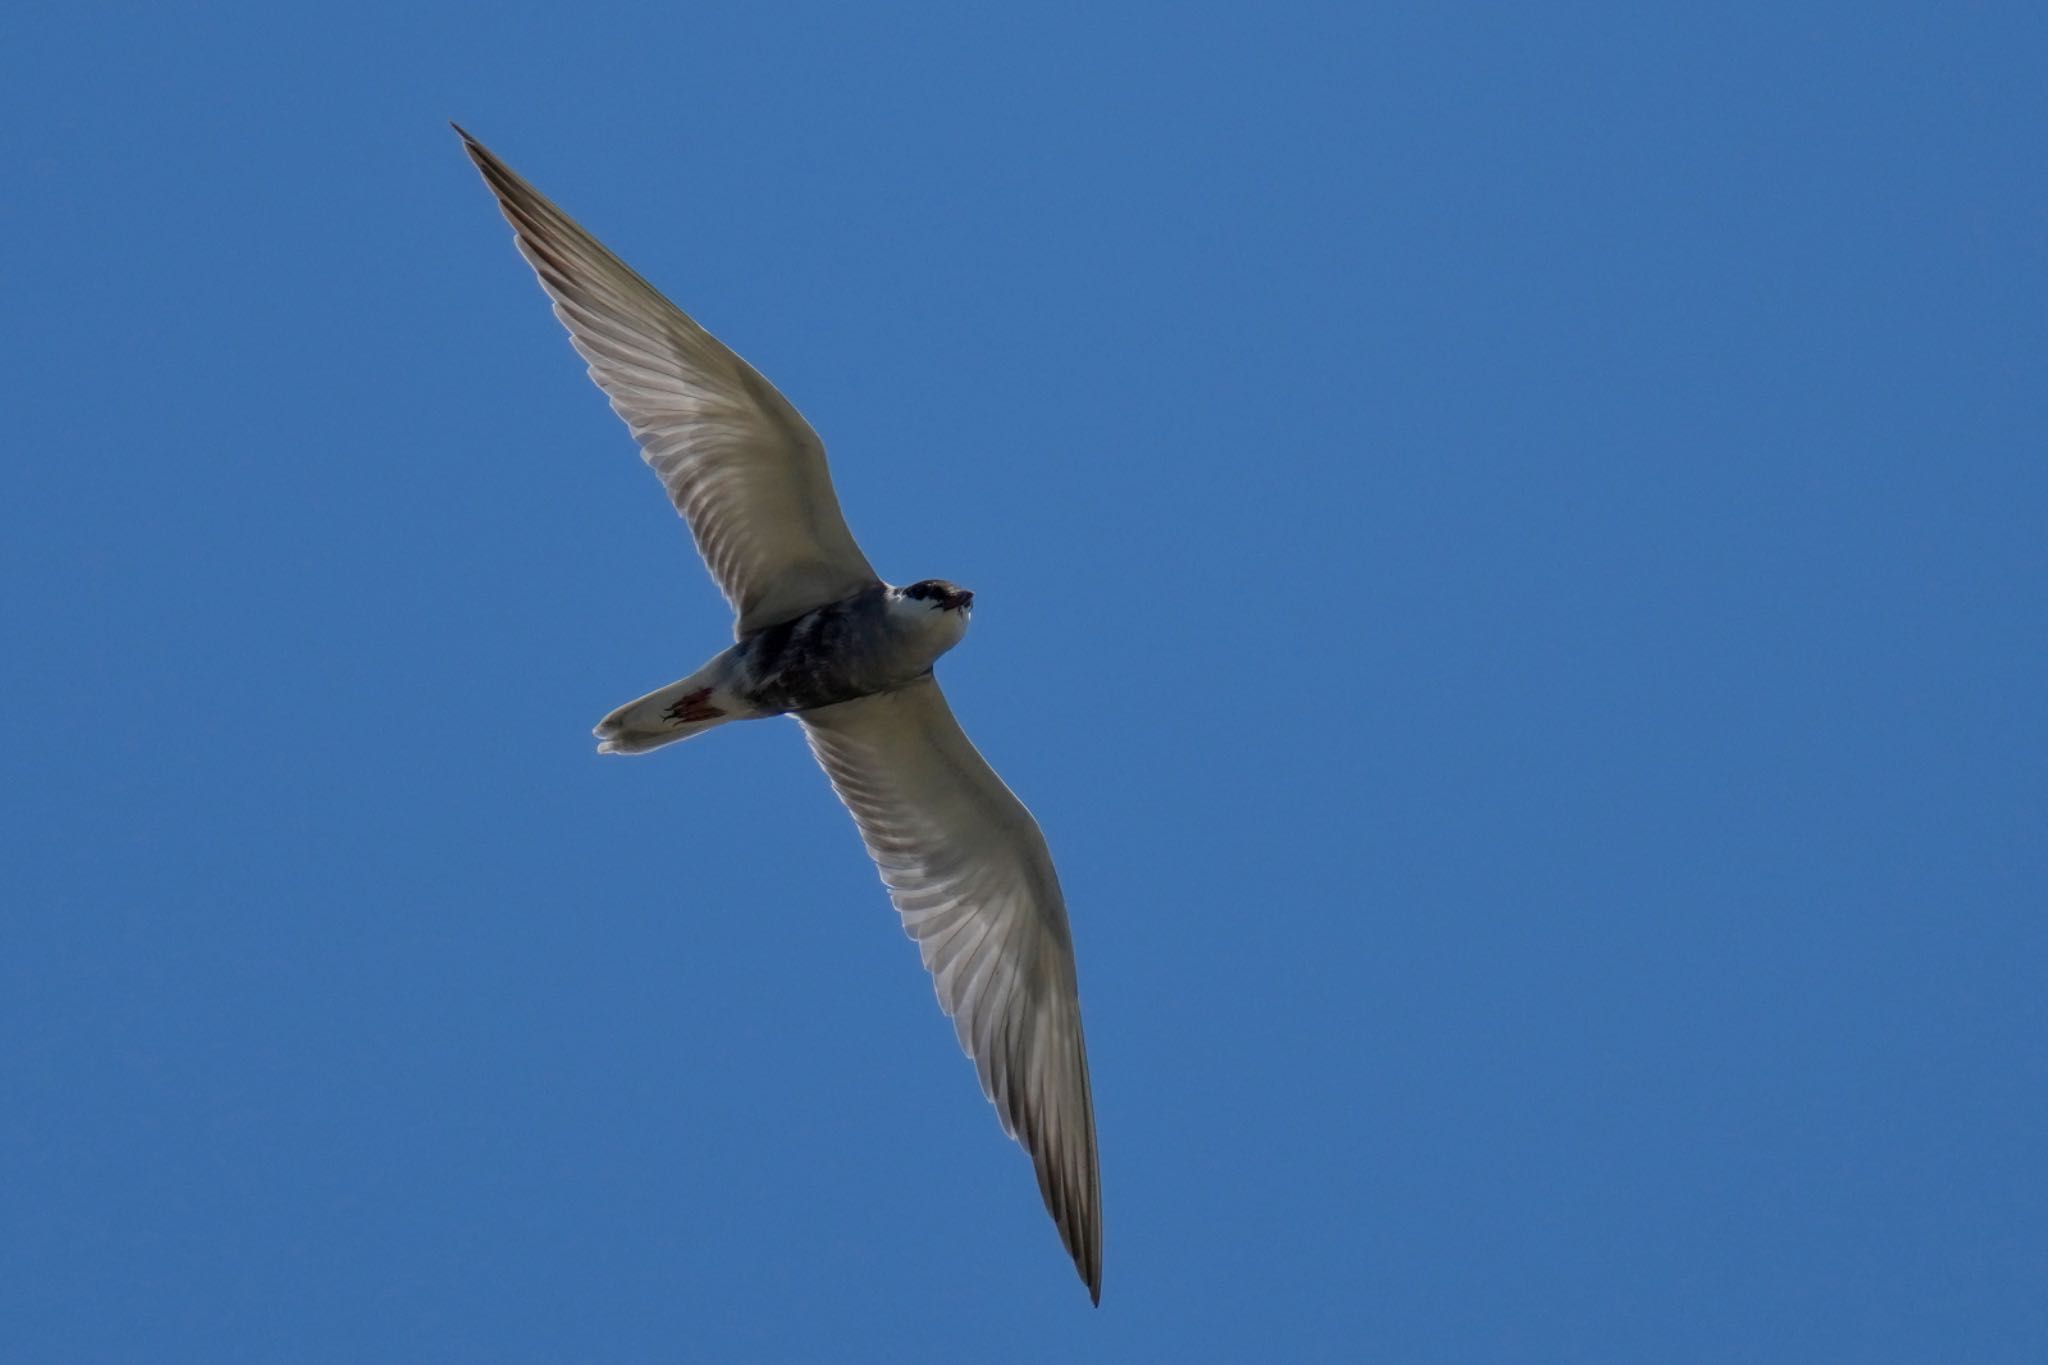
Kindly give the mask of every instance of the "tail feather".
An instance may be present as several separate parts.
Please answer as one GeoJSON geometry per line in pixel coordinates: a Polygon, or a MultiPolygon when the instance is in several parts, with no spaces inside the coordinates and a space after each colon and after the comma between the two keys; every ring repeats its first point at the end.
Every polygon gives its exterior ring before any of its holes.
{"type": "Polygon", "coordinates": [[[650,693],[614,710],[595,727],[599,753],[635,754],[647,752],[750,714],[737,700],[706,679],[707,669],[650,693]]]}

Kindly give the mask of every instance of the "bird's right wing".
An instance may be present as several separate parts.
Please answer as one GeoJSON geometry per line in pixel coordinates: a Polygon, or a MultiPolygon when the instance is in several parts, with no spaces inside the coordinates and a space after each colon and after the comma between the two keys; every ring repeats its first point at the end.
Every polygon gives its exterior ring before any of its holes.
{"type": "Polygon", "coordinates": [[[1005,1128],[1032,1156],[1043,1198],[1092,1297],[1100,1301],[1101,1219],[1096,1143],[1073,952],[1064,904],[1047,846],[1034,819],[968,740],[931,676],[907,687],[797,714],[815,755],[853,817],[910,936],[917,941],[939,997],[1005,1128]]]}
{"type": "Polygon", "coordinates": [[[830,480],[822,444],[810,426],[762,376],[669,301],[458,126],[467,152],[482,173],[578,352],[589,362],[589,374],[627,425],[689,526],[708,568],[737,613],[735,634],[741,637],[871,586],[879,580],[847,528],[830,480]]]}

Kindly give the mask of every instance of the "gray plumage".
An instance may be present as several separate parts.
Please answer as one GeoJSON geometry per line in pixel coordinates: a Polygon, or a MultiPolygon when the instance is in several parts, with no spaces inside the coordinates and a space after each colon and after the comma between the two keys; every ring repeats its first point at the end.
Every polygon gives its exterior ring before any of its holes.
{"type": "Polygon", "coordinates": [[[1044,1201],[1093,1299],[1100,1301],[1102,1225],[1094,1123],[1072,948],[1063,897],[1039,826],[965,737],[932,676],[932,664],[964,634],[973,594],[936,578],[897,588],[877,576],[844,523],[817,434],[771,385],[479,144],[457,128],[575,346],[667,490],[735,614],[735,642],[689,676],[616,709],[596,727],[602,753],[646,753],[730,721],[792,713],[854,820],[1004,1128],[1030,1152],[1044,1201]]]}
{"type": "Polygon", "coordinates": [[[764,714],[798,712],[847,701],[903,685],[930,671],[914,641],[899,639],[886,609],[886,588],[878,585],[746,637],[733,647],[736,690],[764,714]]]}

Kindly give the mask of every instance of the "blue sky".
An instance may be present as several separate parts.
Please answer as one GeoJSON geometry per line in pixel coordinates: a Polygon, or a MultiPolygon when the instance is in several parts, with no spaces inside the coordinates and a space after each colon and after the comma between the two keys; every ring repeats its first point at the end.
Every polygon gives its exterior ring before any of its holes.
{"type": "Polygon", "coordinates": [[[0,241],[8,263],[0,591],[0,1329],[9,1361],[734,1360],[2036,1361],[2048,1357],[2048,723],[2048,323],[2042,14],[2036,6],[479,6],[17,5],[0,22],[0,241]],[[788,722],[731,728],[644,760],[599,759],[588,726],[720,647],[729,621],[672,511],[577,363],[444,120],[465,124],[772,378],[825,435],[849,519],[886,576],[949,576],[978,591],[976,627],[940,672],[967,727],[1047,828],[1074,915],[1103,1153],[1106,1292],[1091,1310],[842,813],[788,722]]]}

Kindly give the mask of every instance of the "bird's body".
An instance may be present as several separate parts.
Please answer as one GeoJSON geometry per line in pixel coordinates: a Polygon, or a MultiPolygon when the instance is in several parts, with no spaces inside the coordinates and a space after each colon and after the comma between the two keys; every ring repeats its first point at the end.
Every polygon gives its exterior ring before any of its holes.
{"type": "Polygon", "coordinates": [[[899,688],[931,672],[937,658],[961,639],[968,623],[972,594],[932,579],[906,589],[879,584],[741,638],[688,677],[615,710],[596,727],[601,752],[642,752],[698,733],[720,722],[804,712],[899,688]],[[908,594],[927,586],[945,590],[950,596],[908,594]]]}
{"type": "Polygon", "coordinates": [[[1004,1127],[1030,1152],[1045,1202],[1093,1298],[1101,1287],[1101,1214],[1092,1103],[1065,903],[1039,826],[966,739],[931,674],[934,662],[963,638],[974,594],[937,578],[895,588],[878,577],[844,525],[817,436],[776,389],[462,130],[457,128],[577,348],[687,522],[708,567],[735,608],[735,642],[688,676],[615,710],[596,727],[602,753],[642,753],[734,721],[792,714],[856,823],[1004,1127]]]}

